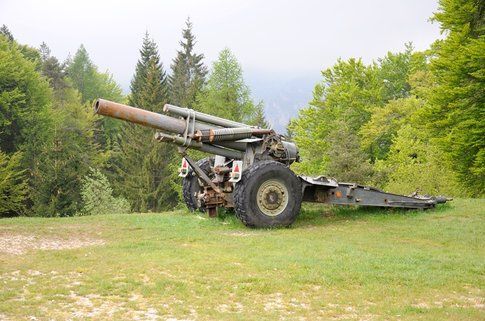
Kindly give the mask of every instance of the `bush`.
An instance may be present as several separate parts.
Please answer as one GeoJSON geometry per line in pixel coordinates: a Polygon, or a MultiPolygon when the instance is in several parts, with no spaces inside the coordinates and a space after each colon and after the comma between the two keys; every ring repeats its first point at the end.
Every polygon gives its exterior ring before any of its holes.
{"type": "Polygon", "coordinates": [[[376,171],[381,172],[383,176],[387,176],[387,182],[383,182],[386,190],[392,192],[402,194],[408,194],[417,190],[423,194],[430,194],[434,195],[443,194],[449,196],[465,196],[459,185],[456,174],[450,168],[450,161],[442,151],[432,144],[423,132],[408,125],[399,130],[391,148],[387,159],[376,162],[376,171]]]}
{"type": "Polygon", "coordinates": [[[112,194],[113,191],[106,177],[99,170],[91,168],[89,173],[83,180],[81,191],[81,195],[83,203],[82,209],[79,215],[110,214],[130,213],[130,205],[128,201],[121,197],[114,197],[112,194]]]}

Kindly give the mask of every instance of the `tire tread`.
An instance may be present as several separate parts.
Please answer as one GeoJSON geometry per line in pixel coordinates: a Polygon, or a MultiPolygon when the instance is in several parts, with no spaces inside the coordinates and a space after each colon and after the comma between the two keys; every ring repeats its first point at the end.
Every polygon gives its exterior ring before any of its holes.
{"type": "MultiPolygon", "coordinates": [[[[288,226],[292,224],[296,218],[298,213],[291,218],[291,219],[273,226],[264,226],[254,216],[249,213],[249,207],[248,209],[249,200],[245,197],[250,194],[246,192],[248,185],[246,183],[252,176],[268,167],[281,167],[287,169],[300,183],[300,180],[288,167],[281,163],[270,160],[263,160],[265,161],[260,161],[252,165],[243,171],[241,181],[235,184],[234,195],[234,206],[236,217],[245,225],[249,227],[265,227],[288,226]]],[[[297,212],[300,211],[302,199],[301,186],[298,191],[292,191],[293,193],[288,196],[290,201],[296,202],[296,208],[297,212]]]]}

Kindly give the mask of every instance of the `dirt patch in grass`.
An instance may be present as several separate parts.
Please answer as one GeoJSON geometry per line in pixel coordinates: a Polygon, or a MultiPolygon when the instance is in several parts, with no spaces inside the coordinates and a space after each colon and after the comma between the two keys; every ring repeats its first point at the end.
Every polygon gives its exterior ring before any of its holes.
{"type": "Polygon", "coordinates": [[[105,244],[105,241],[101,239],[97,239],[86,237],[73,236],[68,238],[63,238],[51,236],[45,236],[21,234],[9,232],[4,232],[0,231],[0,253],[3,253],[17,255],[21,255],[34,250],[52,250],[75,249],[90,246],[101,245],[105,244]]]}
{"type": "Polygon", "coordinates": [[[469,308],[481,310],[485,310],[485,299],[481,293],[480,289],[473,289],[466,294],[459,294],[455,293],[446,296],[440,295],[435,296],[432,300],[424,301],[425,300],[418,301],[410,306],[421,309],[427,309],[448,307],[465,308],[469,308]]]}
{"type": "Polygon", "coordinates": [[[224,235],[238,237],[247,237],[257,235],[254,233],[238,231],[234,231],[236,232],[223,232],[222,234],[224,235]]]}
{"type": "Polygon", "coordinates": [[[81,295],[71,290],[68,295],[58,295],[56,302],[50,302],[53,306],[49,307],[44,311],[47,316],[51,310],[63,311],[61,312],[56,312],[60,318],[70,319],[69,316],[83,320],[88,319],[150,321],[162,320],[173,321],[193,321],[197,319],[197,314],[194,309],[190,309],[190,317],[179,319],[173,315],[173,306],[167,303],[159,304],[155,306],[149,303],[146,298],[138,294],[132,294],[129,299],[115,295],[111,296],[103,296],[96,294],[87,294],[81,295]]]}

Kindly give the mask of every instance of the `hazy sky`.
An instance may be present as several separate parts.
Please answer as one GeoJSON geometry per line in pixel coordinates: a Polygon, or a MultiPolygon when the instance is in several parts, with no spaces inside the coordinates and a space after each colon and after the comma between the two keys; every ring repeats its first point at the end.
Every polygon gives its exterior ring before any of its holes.
{"type": "Polygon", "coordinates": [[[43,40],[51,47],[53,54],[62,59],[69,53],[74,53],[79,45],[83,42],[95,62],[103,69],[109,69],[124,87],[132,76],[144,32],[148,30],[159,46],[163,61],[168,65],[175,54],[185,19],[191,17],[198,40],[197,51],[205,54],[208,62],[213,61],[221,49],[227,46],[233,50],[247,72],[297,74],[320,70],[333,64],[338,57],[360,56],[369,61],[384,54],[389,50],[402,50],[404,42],[412,41],[418,49],[424,49],[439,36],[438,26],[427,21],[438,4],[433,0],[415,0],[297,1],[230,1],[226,0],[190,1],[102,1],[65,1],[42,1],[0,0],[0,24],[6,24],[20,42],[38,46],[43,40]]]}
{"type": "MultiPolygon", "coordinates": [[[[267,88],[273,86],[273,92],[278,92],[277,84],[293,84],[295,79],[307,79],[302,100],[311,95],[311,83],[319,77],[319,71],[334,64],[337,58],[361,57],[367,62],[382,56],[388,51],[401,51],[405,42],[412,41],[418,50],[425,49],[440,35],[438,25],[430,23],[429,19],[437,7],[437,0],[323,0],[263,1],[197,0],[123,1],[83,0],[79,1],[57,0],[28,1],[16,0],[0,0],[0,24],[6,24],[19,42],[37,46],[43,41],[49,45],[54,55],[62,60],[70,53],[74,54],[81,43],[85,45],[92,59],[102,71],[109,70],[126,91],[138,57],[143,35],[147,29],[158,45],[162,59],[167,70],[177,49],[186,18],[190,15],[198,42],[195,51],[204,53],[208,64],[215,60],[219,51],[227,46],[233,51],[241,63],[256,98],[278,103],[267,88]]],[[[291,104],[302,104],[299,99],[291,104]]]]}

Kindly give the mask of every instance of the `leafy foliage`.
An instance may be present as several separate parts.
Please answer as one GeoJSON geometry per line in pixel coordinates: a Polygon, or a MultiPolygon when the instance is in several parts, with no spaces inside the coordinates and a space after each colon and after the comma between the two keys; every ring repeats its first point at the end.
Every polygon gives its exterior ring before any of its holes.
{"type": "MultiPolygon", "coordinates": [[[[83,45],[81,45],[72,59],[66,62],[65,72],[71,81],[74,88],[77,89],[81,96],[81,102],[91,104],[97,97],[119,102],[123,102],[124,98],[120,87],[114,80],[111,74],[107,72],[103,73],[98,71],[98,69],[91,60],[87,51],[83,45]]],[[[111,149],[113,144],[118,143],[118,136],[121,125],[119,121],[106,117],[101,117],[96,120],[95,137],[97,143],[105,150],[111,149]]],[[[49,61],[44,64],[47,69],[49,61]]]]}
{"type": "Polygon", "coordinates": [[[379,82],[382,82],[383,90],[383,100],[387,101],[400,98],[405,98],[410,94],[411,86],[408,81],[408,77],[410,74],[413,67],[413,48],[411,43],[405,44],[405,51],[400,53],[394,53],[388,52],[384,58],[378,59],[378,74],[379,82]]]}
{"type": "Polygon", "coordinates": [[[484,5],[483,1],[461,0],[441,0],[439,11],[435,14],[434,19],[440,22],[442,31],[447,33],[446,39],[436,42],[433,48],[435,54],[430,65],[434,85],[429,88],[427,98],[429,102],[428,108],[423,114],[434,137],[439,137],[438,142],[443,150],[453,159],[453,167],[459,175],[461,181],[473,195],[483,195],[485,191],[485,122],[485,97],[484,93],[485,83],[485,42],[484,5]]]}
{"type": "Polygon", "coordinates": [[[57,92],[53,102],[53,108],[51,112],[52,124],[48,130],[51,139],[43,143],[39,156],[42,161],[37,163],[31,172],[34,178],[32,196],[34,202],[33,213],[43,216],[71,216],[76,214],[82,206],[80,190],[82,178],[88,173],[90,167],[96,165],[101,161],[98,157],[93,137],[94,117],[89,105],[82,104],[78,92],[72,88],[68,87],[60,92],[57,92]]]}
{"type": "MultiPolygon", "coordinates": [[[[25,172],[29,190],[23,204],[27,210],[22,213],[29,213],[36,204],[35,198],[31,192],[35,192],[34,186],[38,183],[37,178],[34,174],[39,164],[43,162],[41,153],[46,143],[52,140],[50,129],[53,121],[50,110],[52,101],[52,91],[47,80],[42,77],[37,70],[38,66],[36,61],[32,61],[26,56],[17,43],[0,36],[0,149],[15,160],[19,157],[14,155],[18,150],[22,152],[21,166],[17,169],[21,172],[25,172]]],[[[19,182],[19,189],[23,190],[24,186],[19,182]]],[[[17,215],[21,211],[14,211],[17,215]]]]}
{"type": "Polygon", "coordinates": [[[361,167],[350,167],[346,169],[349,163],[349,157],[355,156],[359,160],[364,157],[359,149],[353,150],[358,144],[359,138],[354,135],[370,119],[372,111],[382,104],[382,89],[379,85],[377,70],[375,66],[365,66],[361,60],[350,59],[346,61],[339,60],[332,68],[322,71],[323,80],[314,87],[313,98],[309,107],[301,110],[298,117],[290,123],[289,130],[294,133],[294,139],[300,149],[304,162],[300,164],[295,164],[295,169],[305,173],[316,175],[329,172],[329,163],[333,174],[339,174],[332,170],[345,169],[345,174],[341,174],[347,179],[352,180],[352,177],[367,180],[369,171],[361,171],[361,167]]]}
{"type": "MultiPolygon", "coordinates": [[[[43,135],[43,131],[42,126],[44,123],[46,112],[50,103],[51,95],[49,84],[36,70],[36,64],[25,58],[18,45],[14,42],[9,41],[4,37],[0,35],[0,149],[7,153],[11,153],[21,149],[33,142],[38,142],[43,135]]],[[[28,157],[31,155],[23,155],[28,157]]]]}
{"type": "Polygon", "coordinates": [[[107,178],[99,170],[91,168],[88,175],[84,177],[82,184],[81,193],[83,204],[82,210],[78,213],[81,215],[112,214],[121,214],[130,212],[130,205],[127,200],[121,197],[117,198],[113,196],[113,191],[107,178]]]}
{"type": "Polygon", "coordinates": [[[0,150],[0,216],[9,216],[23,214],[25,211],[25,203],[28,193],[28,184],[25,175],[25,171],[21,166],[21,162],[22,156],[20,152],[16,152],[10,156],[0,150]]]}
{"type": "Polygon", "coordinates": [[[81,103],[81,97],[78,91],[72,87],[70,80],[66,78],[65,67],[56,58],[51,56],[47,45],[43,44],[41,48],[42,65],[40,69],[53,88],[50,105],[46,112],[46,117],[49,121],[48,125],[43,130],[44,138],[36,146],[35,160],[30,168],[31,187],[30,196],[32,204],[30,213],[34,215],[47,216],[71,216],[76,214],[82,206],[80,193],[81,181],[88,171],[90,166],[95,166],[105,160],[98,153],[94,138],[95,119],[89,105],[81,103]]]}
{"type": "Polygon", "coordinates": [[[87,102],[91,104],[94,99],[101,97],[111,100],[122,100],[122,92],[120,87],[118,86],[109,73],[100,73],[95,65],[93,64],[85,47],[81,45],[74,56],[71,61],[68,61],[66,71],[73,84],[73,87],[77,89],[81,95],[81,99],[83,103],[87,102]]]}
{"type": "Polygon", "coordinates": [[[387,181],[385,184],[387,190],[397,193],[408,194],[417,190],[422,193],[434,195],[442,194],[451,195],[462,194],[457,179],[456,175],[447,165],[449,162],[447,155],[431,142],[424,132],[413,127],[408,123],[398,130],[397,135],[391,148],[387,159],[382,161],[378,161],[376,165],[376,170],[387,172],[387,181]]]}
{"type": "Polygon", "coordinates": [[[362,138],[362,147],[369,152],[370,158],[373,160],[386,158],[393,143],[399,129],[410,120],[410,116],[423,106],[426,103],[421,99],[413,97],[392,100],[384,106],[380,108],[376,108],[373,112],[369,121],[362,126],[360,130],[360,135],[362,138]]]}
{"type": "Polygon", "coordinates": [[[233,53],[227,47],[219,53],[218,60],[213,63],[212,69],[205,89],[198,98],[198,103],[199,109],[207,113],[228,119],[251,124],[256,122],[263,123],[261,119],[261,110],[257,111],[262,107],[257,107],[251,99],[249,87],[244,83],[242,68],[233,53]]]}

